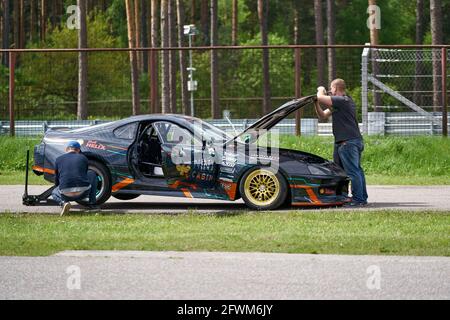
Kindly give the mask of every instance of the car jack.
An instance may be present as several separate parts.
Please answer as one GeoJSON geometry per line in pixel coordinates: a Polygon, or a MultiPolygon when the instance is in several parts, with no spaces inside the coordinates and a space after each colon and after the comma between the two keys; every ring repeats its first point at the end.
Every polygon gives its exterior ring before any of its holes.
{"type": "Polygon", "coordinates": [[[47,202],[47,200],[52,193],[52,192],[55,187],[54,185],[42,193],[38,195],[29,195],[28,192],[28,185],[29,163],[29,150],[27,150],[26,165],[25,187],[25,189],[24,193],[22,197],[22,201],[23,205],[29,206],[33,206],[39,204],[44,201],[47,202]]]}

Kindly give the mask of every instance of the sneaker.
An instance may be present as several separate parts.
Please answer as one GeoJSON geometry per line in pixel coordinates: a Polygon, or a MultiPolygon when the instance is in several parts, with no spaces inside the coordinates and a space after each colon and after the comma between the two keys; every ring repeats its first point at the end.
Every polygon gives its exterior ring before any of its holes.
{"type": "Polygon", "coordinates": [[[353,201],[349,202],[345,204],[344,203],[344,207],[363,207],[368,205],[368,203],[366,202],[362,202],[353,201]]]}
{"type": "Polygon", "coordinates": [[[70,202],[65,202],[61,205],[62,207],[62,209],[60,213],[60,216],[62,216],[68,213],[71,207],[71,206],[70,202]]]}
{"type": "Polygon", "coordinates": [[[98,211],[102,208],[100,206],[96,205],[89,204],[91,205],[87,205],[86,208],[87,211],[98,211]]]}

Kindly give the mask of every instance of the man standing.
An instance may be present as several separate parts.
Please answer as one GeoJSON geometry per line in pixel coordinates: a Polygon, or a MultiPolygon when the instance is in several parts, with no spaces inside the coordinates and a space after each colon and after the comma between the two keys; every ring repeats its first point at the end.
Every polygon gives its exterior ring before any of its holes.
{"type": "Polygon", "coordinates": [[[364,149],[363,139],[360,133],[357,119],[356,118],[356,107],[351,97],[346,95],[345,88],[345,82],[341,79],[336,79],[331,82],[330,95],[329,97],[325,88],[320,86],[317,90],[317,100],[315,103],[316,112],[321,119],[328,119],[332,114],[332,127],[335,140],[333,156],[333,160],[344,169],[351,180],[352,190],[352,201],[347,205],[352,206],[362,206],[367,205],[367,192],[364,172],[361,166],[361,155],[364,149]],[[320,106],[321,104],[329,108],[324,110],[320,106]]]}
{"type": "Polygon", "coordinates": [[[88,209],[99,209],[95,206],[96,200],[96,175],[94,171],[88,169],[88,160],[84,155],[80,153],[81,145],[76,141],[70,141],[66,147],[66,153],[58,157],[55,164],[55,188],[52,193],[53,199],[59,203],[62,208],[61,216],[69,212],[71,206],[70,201],[77,201],[89,197],[89,202],[88,209]]]}

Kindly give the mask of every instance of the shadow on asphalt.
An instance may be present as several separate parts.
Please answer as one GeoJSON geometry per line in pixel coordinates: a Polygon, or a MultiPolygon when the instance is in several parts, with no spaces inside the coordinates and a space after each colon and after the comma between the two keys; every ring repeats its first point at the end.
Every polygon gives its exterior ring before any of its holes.
{"type": "MultiPolygon", "coordinates": [[[[249,208],[243,203],[219,203],[215,204],[209,203],[197,203],[193,204],[185,203],[163,202],[154,203],[148,202],[135,202],[129,203],[123,202],[115,202],[111,203],[106,203],[102,205],[102,209],[111,210],[178,210],[241,210],[245,210],[249,208]]],[[[80,208],[83,206],[79,206],[80,208]]]]}
{"type": "MultiPolygon", "coordinates": [[[[251,212],[257,212],[257,210],[250,209],[243,203],[227,202],[217,203],[199,203],[191,204],[187,203],[161,202],[154,203],[148,202],[116,202],[106,203],[102,205],[100,211],[86,211],[84,206],[72,202],[72,209],[78,210],[70,213],[88,214],[99,213],[106,215],[123,214],[132,213],[129,211],[138,211],[149,214],[160,214],[175,215],[189,213],[187,212],[199,213],[203,212],[225,217],[238,215],[251,212]]],[[[294,207],[286,205],[276,210],[272,210],[273,212],[294,211],[329,210],[352,210],[357,209],[361,210],[411,208],[428,208],[432,209],[428,203],[420,202],[377,202],[361,207],[352,208],[339,206],[321,207],[315,207],[311,206],[303,207],[294,207]]],[[[51,206],[57,206],[57,204],[50,200],[48,203],[43,202],[35,205],[36,207],[51,206]]]]}
{"type": "Polygon", "coordinates": [[[403,208],[431,208],[429,204],[428,203],[420,202],[378,202],[376,203],[370,203],[366,208],[388,209],[403,208]]]}

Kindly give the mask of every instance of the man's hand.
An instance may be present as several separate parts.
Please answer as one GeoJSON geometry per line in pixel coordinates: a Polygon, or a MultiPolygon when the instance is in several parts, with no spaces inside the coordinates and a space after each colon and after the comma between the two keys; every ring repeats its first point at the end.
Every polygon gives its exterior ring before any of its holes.
{"type": "Polygon", "coordinates": [[[317,88],[317,98],[320,103],[328,107],[332,107],[332,101],[331,97],[327,95],[327,91],[326,91],[325,87],[321,86],[317,88]]]}
{"type": "Polygon", "coordinates": [[[317,90],[318,94],[325,95],[327,94],[326,88],[322,86],[318,87],[317,90]]]}

